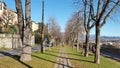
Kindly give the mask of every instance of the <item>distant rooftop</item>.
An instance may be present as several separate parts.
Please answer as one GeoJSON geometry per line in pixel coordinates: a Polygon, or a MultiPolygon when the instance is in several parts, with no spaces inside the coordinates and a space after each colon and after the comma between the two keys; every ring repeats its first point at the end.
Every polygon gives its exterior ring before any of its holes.
{"type": "Polygon", "coordinates": [[[1,3],[4,3],[5,6],[7,6],[5,2],[2,0],[0,0],[1,3]]]}

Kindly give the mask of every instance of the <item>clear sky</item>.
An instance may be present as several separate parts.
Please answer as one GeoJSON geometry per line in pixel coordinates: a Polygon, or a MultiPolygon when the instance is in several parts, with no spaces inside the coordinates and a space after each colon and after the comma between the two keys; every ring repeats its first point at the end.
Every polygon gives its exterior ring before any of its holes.
{"type": "MultiPolygon", "coordinates": [[[[61,30],[63,33],[66,25],[67,20],[71,17],[72,14],[75,10],[75,6],[73,4],[73,0],[44,0],[45,2],[45,23],[47,23],[48,19],[48,18],[53,17],[55,17],[56,18],[58,23],[61,27],[61,30]]],[[[108,23],[103,27],[102,27],[101,31],[101,35],[104,36],[120,36],[120,30],[119,32],[120,27],[120,23],[119,22],[115,23],[113,22],[115,21],[108,21],[108,23]]],[[[31,17],[33,21],[40,22],[41,20],[41,1],[43,0],[30,0],[32,1],[31,4],[32,9],[31,10],[31,17]]],[[[14,0],[4,0],[7,6],[7,7],[11,8],[11,9],[16,11],[15,8],[15,4],[14,0]]],[[[91,34],[95,34],[95,30],[93,29],[92,28],[91,34]]],[[[22,0],[23,2],[26,0],[22,0]]]]}

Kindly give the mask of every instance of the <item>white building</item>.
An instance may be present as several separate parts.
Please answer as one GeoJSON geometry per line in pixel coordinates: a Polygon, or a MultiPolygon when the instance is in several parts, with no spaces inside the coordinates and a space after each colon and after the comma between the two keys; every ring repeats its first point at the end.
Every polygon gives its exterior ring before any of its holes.
{"type": "Polygon", "coordinates": [[[37,30],[38,30],[39,24],[34,22],[33,20],[32,22],[32,30],[33,32],[37,30]]]}
{"type": "Polygon", "coordinates": [[[0,17],[3,12],[3,7],[5,4],[4,3],[0,1],[0,17]]]}
{"type": "MultiPolygon", "coordinates": [[[[9,18],[11,17],[11,19],[9,20],[9,24],[7,25],[13,25],[18,24],[17,15],[18,14],[14,11],[8,8],[7,7],[5,3],[0,1],[0,17],[1,19],[4,15],[5,20],[4,18],[5,21],[9,18]],[[9,17],[9,16],[10,16],[10,17],[9,17]]],[[[32,22],[32,31],[33,31],[37,30],[39,26],[38,25],[38,24],[33,21],[32,22]]],[[[5,24],[6,23],[0,22],[0,26],[2,26],[2,28],[5,24]]]]}
{"type": "Polygon", "coordinates": [[[4,20],[4,23],[3,20],[0,24],[2,24],[4,27],[5,23],[9,22],[8,26],[9,25],[14,25],[18,23],[17,20],[17,16],[16,12],[8,8],[7,7],[5,3],[0,1],[0,18],[4,20]]]}

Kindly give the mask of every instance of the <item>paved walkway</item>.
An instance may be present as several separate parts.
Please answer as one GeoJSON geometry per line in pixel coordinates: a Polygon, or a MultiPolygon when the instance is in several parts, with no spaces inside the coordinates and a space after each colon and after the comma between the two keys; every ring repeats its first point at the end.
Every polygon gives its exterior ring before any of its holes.
{"type": "Polygon", "coordinates": [[[54,67],[55,68],[73,68],[71,64],[69,59],[68,58],[67,54],[64,48],[62,47],[60,50],[60,52],[58,56],[59,56],[57,59],[56,63],[54,67]]]}
{"type": "MultiPolygon", "coordinates": [[[[10,55],[18,55],[22,53],[22,49],[13,49],[15,50],[5,51],[0,51],[0,57],[2,57],[10,55]]],[[[32,47],[32,52],[39,51],[41,49],[40,46],[34,46],[36,47],[32,47]]]]}

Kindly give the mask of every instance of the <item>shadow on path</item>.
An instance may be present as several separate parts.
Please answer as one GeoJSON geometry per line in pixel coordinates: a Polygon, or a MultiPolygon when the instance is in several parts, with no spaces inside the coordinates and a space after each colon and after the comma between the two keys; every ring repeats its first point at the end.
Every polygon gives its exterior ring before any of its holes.
{"type": "Polygon", "coordinates": [[[6,52],[0,51],[0,53],[4,55],[5,56],[7,56],[13,59],[14,59],[22,64],[28,68],[34,68],[29,65],[19,60],[20,58],[20,56],[16,55],[11,55],[10,53],[6,52]]]}
{"type": "Polygon", "coordinates": [[[64,64],[58,63],[57,62],[46,59],[33,55],[32,54],[33,57],[46,61],[57,64],[64,66],[62,67],[66,66],[70,68],[72,68],[72,67],[64,64]]]}
{"type": "Polygon", "coordinates": [[[55,55],[46,53],[44,53],[44,54],[57,57],[62,58],[73,60],[82,61],[93,63],[95,63],[93,61],[85,60],[72,58],[68,58],[55,55]]]}

